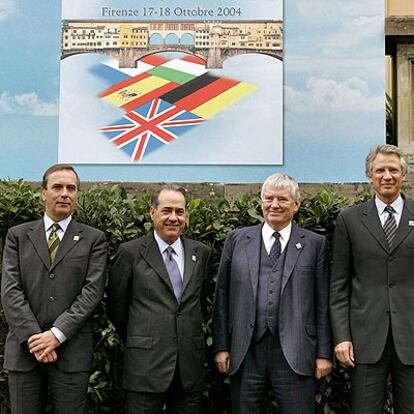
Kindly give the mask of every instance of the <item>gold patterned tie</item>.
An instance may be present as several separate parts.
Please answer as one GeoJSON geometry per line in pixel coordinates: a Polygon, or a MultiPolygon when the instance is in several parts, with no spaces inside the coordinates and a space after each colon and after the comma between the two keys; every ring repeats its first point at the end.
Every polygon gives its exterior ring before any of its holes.
{"type": "Polygon", "coordinates": [[[51,262],[53,264],[56,255],[60,242],[57,232],[60,228],[59,224],[55,223],[51,226],[51,231],[48,240],[48,245],[51,262]]]}

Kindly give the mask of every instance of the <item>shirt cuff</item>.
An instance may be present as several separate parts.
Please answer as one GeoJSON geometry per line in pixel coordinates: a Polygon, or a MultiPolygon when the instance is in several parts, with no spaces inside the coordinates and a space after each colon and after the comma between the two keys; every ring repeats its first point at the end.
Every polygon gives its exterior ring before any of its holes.
{"type": "Polygon", "coordinates": [[[62,343],[65,341],[66,341],[66,337],[60,329],[56,327],[52,327],[51,330],[52,332],[61,344],[62,343]]]}

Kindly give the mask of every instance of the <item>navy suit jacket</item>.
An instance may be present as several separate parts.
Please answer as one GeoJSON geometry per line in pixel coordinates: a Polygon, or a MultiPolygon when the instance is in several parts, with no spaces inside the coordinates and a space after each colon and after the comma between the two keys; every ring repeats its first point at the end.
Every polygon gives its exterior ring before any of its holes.
{"type": "MultiPolygon", "coordinates": [[[[279,333],[282,350],[291,367],[297,374],[314,376],[316,358],[324,358],[331,359],[332,349],[328,307],[329,303],[329,261],[326,238],[309,231],[293,226],[286,253],[282,281],[279,312],[279,333]]],[[[230,232],[226,240],[222,254],[217,281],[213,316],[214,344],[215,351],[230,351],[230,376],[238,370],[244,359],[251,342],[255,328],[257,287],[258,283],[262,237],[262,224],[230,232]]]]}

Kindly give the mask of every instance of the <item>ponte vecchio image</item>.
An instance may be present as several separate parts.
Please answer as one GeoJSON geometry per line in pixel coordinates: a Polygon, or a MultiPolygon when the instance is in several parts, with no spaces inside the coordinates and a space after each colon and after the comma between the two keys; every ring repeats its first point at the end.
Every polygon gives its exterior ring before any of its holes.
{"type": "Polygon", "coordinates": [[[181,20],[138,21],[114,20],[62,20],[62,59],[69,56],[85,53],[102,53],[118,60],[120,68],[134,68],[138,60],[144,56],[159,52],[183,52],[197,56],[205,60],[207,68],[222,68],[224,60],[236,55],[256,53],[270,56],[283,61],[283,22],[279,20],[210,20],[206,21],[194,20],[185,21],[181,20]]]}

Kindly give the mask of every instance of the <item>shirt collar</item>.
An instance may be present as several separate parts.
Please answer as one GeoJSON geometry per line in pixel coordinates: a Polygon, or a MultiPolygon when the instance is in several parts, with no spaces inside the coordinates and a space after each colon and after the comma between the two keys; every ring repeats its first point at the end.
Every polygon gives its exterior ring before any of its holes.
{"type": "Polygon", "coordinates": [[[157,233],[154,229],[154,237],[161,253],[164,253],[165,249],[171,246],[174,250],[177,255],[180,256],[183,254],[183,248],[181,238],[180,236],[174,243],[170,244],[166,243],[157,233]]]}
{"type": "MultiPolygon", "coordinates": [[[[64,233],[65,233],[68,226],[72,219],[72,215],[71,215],[66,218],[58,222],[57,222],[64,233]]],[[[45,212],[43,219],[46,231],[50,230],[51,226],[55,223],[45,212]]]]}
{"type": "MultiPolygon", "coordinates": [[[[401,215],[403,209],[404,201],[401,195],[390,205],[393,207],[397,214],[401,215]]],[[[379,215],[383,215],[385,207],[389,204],[385,203],[377,197],[375,197],[375,204],[379,215]]]]}
{"type": "MultiPolygon", "coordinates": [[[[266,222],[264,222],[262,230],[262,234],[264,239],[270,240],[273,237],[273,233],[276,231],[266,222]]],[[[292,224],[291,221],[288,225],[279,231],[277,232],[280,234],[280,238],[284,241],[288,241],[289,240],[292,228],[292,224]]]]}

